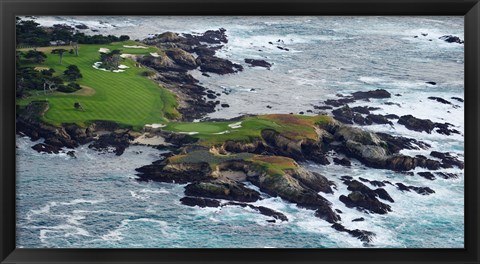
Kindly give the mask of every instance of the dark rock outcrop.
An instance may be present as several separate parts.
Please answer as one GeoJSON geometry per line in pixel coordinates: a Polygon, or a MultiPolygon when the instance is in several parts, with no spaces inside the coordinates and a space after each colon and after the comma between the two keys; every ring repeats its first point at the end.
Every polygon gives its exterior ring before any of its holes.
{"type": "Polygon", "coordinates": [[[409,186],[405,185],[402,183],[396,183],[397,188],[402,191],[410,191],[412,190],[422,195],[427,195],[435,193],[435,191],[428,187],[423,187],[409,186]]]}
{"type": "Polygon", "coordinates": [[[267,62],[268,61],[257,59],[245,59],[244,61],[252,66],[263,67],[269,69],[271,68],[272,64],[267,62]]]}
{"type": "Polygon", "coordinates": [[[352,111],[348,105],[346,105],[342,107],[334,110],[332,110],[332,114],[334,115],[335,119],[343,123],[348,124],[353,124],[352,118],[353,120],[354,115],[352,111]]]}
{"type": "Polygon", "coordinates": [[[391,207],[388,205],[379,201],[377,198],[368,196],[358,191],[354,191],[347,196],[343,195],[340,196],[340,201],[344,203],[347,207],[352,208],[356,208],[360,210],[363,210],[367,212],[381,214],[385,214],[391,211],[391,207]]]}
{"type": "Polygon", "coordinates": [[[379,124],[386,124],[393,125],[393,123],[384,116],[379,114],[368,114],[366,118],[370,120],[374,123],[379,124]]]}
{"type": "Polygon", "coordinates": [[[435,123],[430,120],[426,119],[422,119],[416,118],[411,115],[403,115],[405,116],[401,116],[397,123],[404,125],[407,129],[416,131],[421,132],[426,131],[424,132],[431,133],[434,128],[435,128],[435,123]]]}
{"type": "Polygon", "coordinates": [[[139,181],[150,181],[148,180],[163,182],[172,182],[182,184],[199,181],[207,181],[211,179],[210,175],[211,169],[208,163],[188,163],[170,164],[166,161],[162,161],[158,163],[155,163],[138,168],[135,170],[138,172],[137,176],[139,181]]]}
{"type": "Polygon", "coordinates": [[[444,99],[439,97],[435,97],[431,96],[432,97],[428,97],[428,99],[433,100],[439,102],[443,104],[447,104],[451,105],[452,103],[444,99]]]}
{"type": "Polygon", "coordinates": [[[40,153],[57,154],[61,151],[61,148],[54,146],[42,143],[39,143],[35,145],[31,148],[40,153]]]}
{"type": "Polygon", "coordinates": [[[352,236],[357,238],[362,241],[367,243],[372,241],[375,236],[375,233],[368,231],[356,229],[354,230],[352,230],[345,228],[343,225],[336,223],[331,226],[331,227],[340,232],[345,232],[351,235],[352,236]]]}
{"type": "Polygon", "coordinates": [[[127,133],[108,133],[110,134],[101,135],[98,139],[88,146],[90,148],[99,151],[103,151],[107,152],[112,148],[114,153],[118,156],[123,154],[126,148],[129,146],[130,140],[134,139],[127,133]]]}
{"type": "Polygon", "coordinates": [[[200,56],[196,59],[196,63],[201,66],[200,67],[200,71],[205,72],[215,73],[221,75],[234,73],[243,70],[243,67],[241,65],[233,63],[229,60],[212,56],[200,56]]]}
{"type": "Polygon", "coordinates": [[[216,200],[204,198],[196,197],[184,197],[180,199],[181,203],[188,206],[198,206],[203,208],[208,207],[218,207],[220,206],[220,202],[216,200]]]}
{"type": "Polygon", "coordinates": [[[340,158],[342,159],[334,157],[333,160],[335,164],[345,166],[351,166],[351,161],[346,158],[340,158]]]}
{"type": "Polygon", "coordinates": [[[220,199],[233,200],[243,202],[254,202],[260,199],[260,194],[255,191],[245,187],[242,183],[237,182],[223,179],[224,180],[216,180],[208,182],[198,182],[189,184],[185,188],[185,195],[190,196],[196,196],[209,198],[220,199]]]}
{"type": "Polygon", "coordinates": [[[337,107],[345,105],[349,103],[355,102],[355,99],[352,97],[344,97],[346,98],[336,99],[329,99],[324,102],[327,106],[328,105],[332,106],[337,107]]]}
{"type": "Polygon", "coordinates": [[[388,149],[390,154],[394,154],[399,153],[400,150],[405,149],[416,149],[414,150],[423,149],[427,149],[431,147],[430,145],[426,143],[412,138],[408,138],[399,136],[392,136],[388,134],[379,132],[375,134],[388,145],[388,149]]]}
{"type": "Polygon", "coordinates": [[[370,114],[370,107],[364,106],[355,106],[357,107],[353,107],[350,109],[354,112],[360,113],[363,114],[370,114]]]}
{"type": "Polygon", "coordinates": [[[420,176],[429,180],[434,180],[435,178],[435,176],[430,172],[418,172],[417,174],[420,176]]]}
{"type": "Polygon", "coordinates": [[[264,192],[272,196],[278,196],[290,202],[296,203],[298,206],[313,210],[316,210],[315,215],[320,218],[331,223],[338,222],[340,218],[331,208],[331,204],[324,198],[315,191],[309,188],[304,187],[300,181],[288,174],[281,176],[273,176],[265,174],[257,174],[248,177],[248,180],[258,187],[264,192]]]}
{"type": "Polygon", "coordinates": [[[460,176],[454,173],[439,172],[435,172],[435,176],[436,175],[444,179],[455,179],[459,177],[460,176]]]}
{"type": "Polygon", "coordinates": [[[436,151],[432,151],[430,154],[430,156],[441,159],[442,164],[440,166],[443,168],[450,168],[457,167],[460,169],[464,169],[464,162],[455,157],[450,153],[446,152],[444,153],[436,151]]]}
{"type": "Polygon", "coordinates": [[[233,206],[248,207],[257,211],[263,215],[272,217],[275,219],[283,221],[288,221],[288,218],[282,213],[263,206],[256,206],[249,204],[233,202],[229,202],[224,204],[221,206],[233,206]]]}
{"type": "Polygon", "coordinates": [[[178,48],[173,48],[175,49],[170,49],[165,52],[169,58],[173,60],[176,64],[188,69],[195,69],[197,66],[196,61],[194,56],[187,52],[183,50],[178,48]]]}
{"type": "Polygon", "coordinates": [[[442,40],[443,40],[449,43],[455,43],[462,44],[465,42],[459,38],[459,37],[451,35],[445,35],[438,38],[442,40]]]}
{"type": "Polygon", "coordinates": [[[378,90],[373,90],[365,92],[361,91],[352,93],[352,95],[355,99],[359,100],[362,99],[377,98],[375,99],[390,98],[391,96],[391,94],[387,91],[383,89],[376,89],[378,90]]]}
{"type": "Polygon", "coordinates": [[[394,202],[394,201],[388,193],[382,188],[380,188],[373,190],[368,187],[362,183],[356,180],[352,180],[350,181],[344,181],[344,183],[348,186],[347,189],[353,192],[357,191],[362,193],[370,198],[373,198],[378,197],[384,200],[391,201],[389,202],[394,202]]]}

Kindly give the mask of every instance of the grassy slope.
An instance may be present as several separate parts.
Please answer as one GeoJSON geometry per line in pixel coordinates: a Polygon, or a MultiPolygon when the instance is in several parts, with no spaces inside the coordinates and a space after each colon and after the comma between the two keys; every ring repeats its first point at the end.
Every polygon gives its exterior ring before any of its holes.
{"type": "Polygon", "coordinates": [[[298,168],[298,164],[291,158],[278,156],[269,156],[257,155],[249,153],[242,153],[227,155],[222,155],[214,154],[206,150],[199,150],[201,151],[196,151],[186,154],[176,155],[168,158],[169,162],[173,164],[184,163],[201,163],[208,162],[213,171],[219,163],[230,161],[245,160],[250,162],[260,170],[272,176],[279,176],[283,175],[285,170],[289,170],[298,168]]]}
{"type": "Polygon", "coordinates": [[[77,82],[85,88],[72,94],[66,94],[57,92],[45,95],[41,94],[20,100],[16,104],[24,105],[33,100],[49,99],[50,108],[44,116],[45,122],[57,125],[64,123],[76,123],[81,125],[96,120],[109,120],[125,125],[130,125],[140,129],[144,124],[165,122],[169,118],[176,117],[180,114],[174,109],[177,104],[175,96],[167,90],[158,86],[155,82],[140,75],[147,69],[135,67],[135,62],[129,59],[124,59],[123,64],[131,67],[124,72],[117,73],[98,70],[91,66],[98,61],[100,54],[98,50],[103,47],[111,50],[118,49],[127,54],[146,54],[159,51],[154,46],[147,49],[126,48],[122,45],[142,45],[131,41],[108,44],[90,45],[80,45],[78,58],[74,54],[64,53],[63,60],[63,65],[59,65],[59,55],[50,54],[52,47],[37,49],[45,52],[48,56],[45,64],[32,66],[49,67],[54,69],[57,75],[62,74],[68,65],[74,64],[78,66],[83,76],[77,82]],[[74,110],[74,102],[80,102],[85,111],[74,110]]]}

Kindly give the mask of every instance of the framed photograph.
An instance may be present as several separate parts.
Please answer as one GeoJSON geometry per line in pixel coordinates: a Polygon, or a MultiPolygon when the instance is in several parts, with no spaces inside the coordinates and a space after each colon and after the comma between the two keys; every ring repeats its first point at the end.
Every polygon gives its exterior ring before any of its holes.
{"type": "Polygon", "coordinates": [[[479,115],[480,4],[476,1],[342,1],[334,3],[327,1],[158,1],[1,1],[1,147],[0,263],[301,263],[478,263],[479,115]]]}

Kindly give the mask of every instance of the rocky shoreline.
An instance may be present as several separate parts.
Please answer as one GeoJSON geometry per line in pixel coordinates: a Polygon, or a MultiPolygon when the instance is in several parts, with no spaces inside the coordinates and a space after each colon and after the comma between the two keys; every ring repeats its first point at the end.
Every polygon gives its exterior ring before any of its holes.
{"type": "MultiPolygon", "coordinates": [[[[345,232],[365,243],[370,243],[376,234],[367,230],[347,229],[342,224],[341,212],[321,194],[334,194],[337,186],[325,176],[302,168],[301,163],[310,161],[323,166],[332,163],[348,167],[352,166],[352,160],[357,160],[366,167],[393,171],[413,175],[412,169],[420,168],[429,171],[417,172],[418,176],[429,180],[458,178],[456,174],[443,170],[451,168],[464,169],[464,163],[454,154],[432,151],[428,157],[419,155],[413,156],[402,154],[401,150],[429,150],[431,145],[416,139],[371,132],[362,127],[374,124],[399,124],[410,130],[429,133],[435,132],[443,135],[460,134],[451,124],[434,122],[409,115],[398,116],[393,114],[382,115],[372,113],[379,108],[363,106],[349,107],[349,103],[391,98],[391,94],[385,90],[378,89],[370,91],[359,91],[347,96],[340,95],[338,99],[330,99],[313,108],[321,110],[331,110],[332,118],[327,122],[314,124],[315,138],[295,137],[274,129],[262,129],[259,136],[247,142],[228,140],[219,145],[207,146],[198,143],[198,139],[190,135],[171,132],[160,129],[145,129],[141,132],[108,121],[96,121],[84,127],[75,124],[49,125],[39,121],[49,107],[48,102],[41,101],[33,102],[17,114],[17,134],[29,136],[32,140],[44,139],[43,143],[36,144],[33,149],[39,152],[52,153],[64,152],[75,158],[74,148],[83,145],[100,152],[111,152],[121,156],[127,147],[142,135],[160,137],[165,144],[155,144],[154,147],[172,150],[164,158],[136,169],[139,181],[152,181],[185,184],[185,197],[180,200],[185,206],[214,207],[237,206],[251,209],[270,217],[269,222],[289,221],[284,214],[266,207],[250,204],[262,199],[262,195],[279,197],[286,201],[315,212],[315,216],[330,223],[332,228],[340,232],[345,232]],[[256,186],[260,192],[247,187],[246,183],[256,186]],[[194,157],[214,157],[210,160],[199,160],[194,157]]],[[[228,40],[224,28],[195,35],[168,32],[151,37],[142,42],[161,48],[165,53],[135,57],[138,63],[155,71],[153,75],[149,77],[177,95],[182,121],[193,121],[213,112],[218,105],[229,107],[218,100],[219,95],[201,85],[188,71],[199,70],[203,75],[216,74],[235,74],[243,70],[243,66],[214,55],[228,40]]],[[[429,195],[436,192],[427,186],[413,186],[386,181],[374,181],[363,178],[357,180],[347,175],[341,178],[350,193],[337,198],[346,206],[367,214],[387,214],[392,212],[391,204],[395,202],[384,187],[388,184],[403,192],[414,192],[420,195],[429,195]],[[377,188],[372,189],[363,183],[369,183],[377,188]]],[[[262,67],[270,70],[273,65],[265,61],[246,58],[244,62],[253,67],[262,67]]],[[[435,102],[456,106],[450,101],[437,97],[431,97],[435,102]]],[[[297,121],[295,115],[277,115],[282,118],[297,121]]],[[[242,116],[228,121],[242,120],[242,116]]],[[[461,98],[451,98],[460,102],[461,98]]]]}

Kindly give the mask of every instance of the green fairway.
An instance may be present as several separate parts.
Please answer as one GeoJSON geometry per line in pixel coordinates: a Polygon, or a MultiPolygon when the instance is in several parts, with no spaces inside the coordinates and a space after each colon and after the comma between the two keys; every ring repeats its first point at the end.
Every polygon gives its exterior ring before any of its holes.
{"type": "MultiPolygon", "coordinates": [[[[121,50],[122,54],[147,54],[151,52],[161,52],[156,47],[140,48],[125,48],[124,45],[130,46],[145,45],[132,41],[112,43],[111,44],[79,45],[79,56],[65,52],[63,56],[63,62],[61,66],[59,55],[49,53],[52,49],[61,47],[55,47],[37,48],[48,56],[44,64],[38,65],[30,65],[45,68],[53,68],[56,75],[61,75],[68,65],[77,65],[84,77],[77,81],[84,89],[71,94],[66,94],[58,92],[44,94],[39,91],[37,95],[16,101],[20,105],[25,105],[34,100],[49,100],[49,109],[43,117],[44,122],[56,125],[64,123],[73,123],[84,125],[97,120],[104,120],[113,121],[123,125],[130,125],[136,128],[140,128],[147,124],[164,122],[170,119],[179,117],[175,95],[169,91],[161,87],[153,81],[141,75],[147,69],[143,67],[137,67],[136,62],[127,58],[123,59],[123,64],[129,67],[123,72],[108,72],[96,69],[92,67],[94,63],[99,61],[100,54],[99,49],[104,48],[121,50]],[[84,111],[74,109],[74,102],[78,102],[83,106],[84,111]]],[[[71,47],[62,47],[69,50],[71,47]]]]}
{"type": "Polygon", "coordinates": [[[192,122],[194,123],[172,122],[162,129],[176,132],[189,133],[194,137],[200,139],[200,144],[211,146],[221,144],[226,141],[235,141],[250,142],[261,137],[262,130],[271,129],[276,131],[284,136],[296,140],[306,139],[317,140],[318,136],[315,130],[315,124],[333,121],[329,116],[312,116],[290,115],[279,114],[277,115],[265,115],[246,117],[238,121],[192,122]]]}

